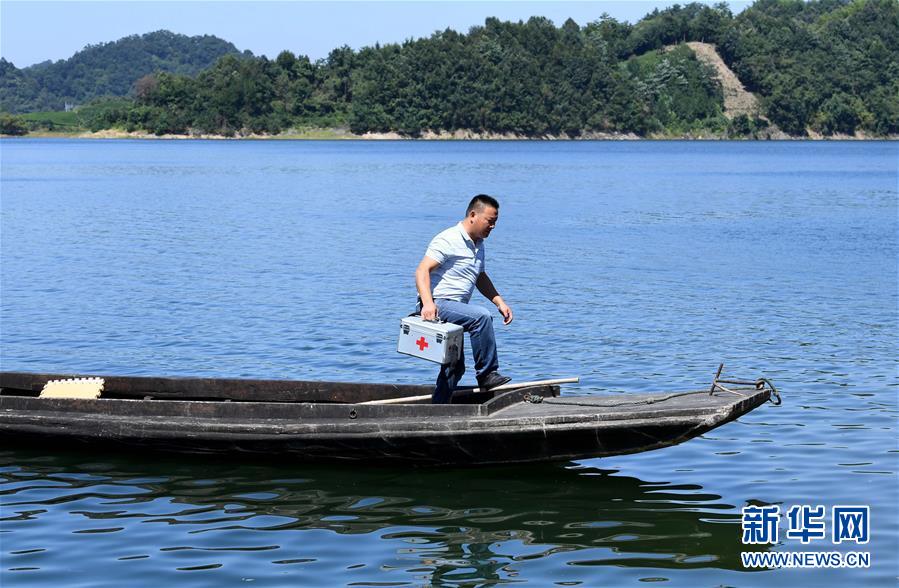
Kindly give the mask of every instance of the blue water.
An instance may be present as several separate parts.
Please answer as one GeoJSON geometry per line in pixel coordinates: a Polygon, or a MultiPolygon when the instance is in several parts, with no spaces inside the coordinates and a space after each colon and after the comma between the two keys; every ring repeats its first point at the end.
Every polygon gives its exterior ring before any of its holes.
{"type": "Polygon", "coordinates": [[[497,326],[502,370],[520,380],[579,375],[582,381],[565,393],[620,393],[705,388],[722,360],[734,377],[769,376],[784,393],[783,406],[769,405],[687,444],[651,453],[547,466],[443,471],[312,467],[275,460],[262,462],[0,448],[0,584],[20,586],[117,586],[140,579],[147,585],[382,586],[582,585],[785,586],[894,585],[899,571],[899,484],[897,340],[897,175],[899,143],[552,142],[284,142],[9,140],[0,141],[0,363],[3,370],[149,375],[190,375],[416,383],[433,381],[432,366],[395,353],[396,322],[414,303],[413,271],[431,236],[459,219],[470,196],[483,191],[501,199],[500,221],[487,243],[487,270],[517,316],[509,327],[497,326]],[[772,551],[869,551],[870,569],[748,571],[740,563],[742,506],[824,504],[828,536],[805,545],[782,535],[772,551]],[[829,509],[841,505],[871,505],[869,544],[831,543],[829,509]]]}

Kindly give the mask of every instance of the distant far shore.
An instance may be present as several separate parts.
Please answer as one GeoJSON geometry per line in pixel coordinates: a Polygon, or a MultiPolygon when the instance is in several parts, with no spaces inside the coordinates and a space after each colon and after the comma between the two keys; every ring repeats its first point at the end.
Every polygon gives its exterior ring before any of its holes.
{"type": "MultiPolygon", "coordinates": [[[[210,134],[172,134],[156,135],[151,133],[110,129],[92,132],[35,131],[16,138],[129,139],[154,140],[359,140],[394,141],[434,140],[453,141],[479,140],[494,141],[506,140],[515,141],[612,141],[665,140],[737,140],[741,141],[770,140],[881,141],[899,141],[899,135],[880,137],[868,136],[864,134],[823,136],[812,132],[806,137],[791,136],[781,132],[754,137],[731,137],[707,133],[672,135],[662,134],[643,136],[632,133],[611,133],[589,132],[573,137],[564,134],[532,136],[509,133],[480,132],[465,130],[433,132],[427,131],[418,136],[409,136],[394,132],[355,134],[344,128],[309,128],[277,134],[253,134],[229,136],[210,134]]],[[[10,135],[0,135],[5,138],[14,138],[10,135]]]]}

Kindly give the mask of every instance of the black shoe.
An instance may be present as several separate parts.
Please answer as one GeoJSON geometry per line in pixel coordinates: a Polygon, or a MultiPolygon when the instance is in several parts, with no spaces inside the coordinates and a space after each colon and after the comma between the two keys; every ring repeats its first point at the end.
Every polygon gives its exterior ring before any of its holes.
{"type": "Polygon", "coordinates": [[[498,387],[511,381],[510,377],[501,375],[498,371],[494,371],[477,378],[480,390],[485,391],[498,387]]]}

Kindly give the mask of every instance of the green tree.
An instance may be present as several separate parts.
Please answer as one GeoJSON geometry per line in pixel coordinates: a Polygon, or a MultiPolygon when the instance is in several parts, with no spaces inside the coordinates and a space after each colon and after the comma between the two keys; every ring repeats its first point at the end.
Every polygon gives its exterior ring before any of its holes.
{"type": "Polygon", "coordinates": [[[28,129],[24,120],[19,117],[6,113],[0,113],[0,134],[5,135],[21,136],[28,133],[28,129]]]}

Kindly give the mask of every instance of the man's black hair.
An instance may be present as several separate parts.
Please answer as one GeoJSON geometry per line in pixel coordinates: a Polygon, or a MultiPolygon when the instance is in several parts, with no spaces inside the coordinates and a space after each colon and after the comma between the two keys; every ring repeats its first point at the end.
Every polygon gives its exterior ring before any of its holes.
{"type": "Polygon", "coordinates": [[[468,206],[465,214],[468,216],[472,210],[478,211],[482,210],[486,206],[494,207],[498,212],[499,208],[499,202],[494,198],[485,194],[478,194],[472,198],[468,206]]]}

